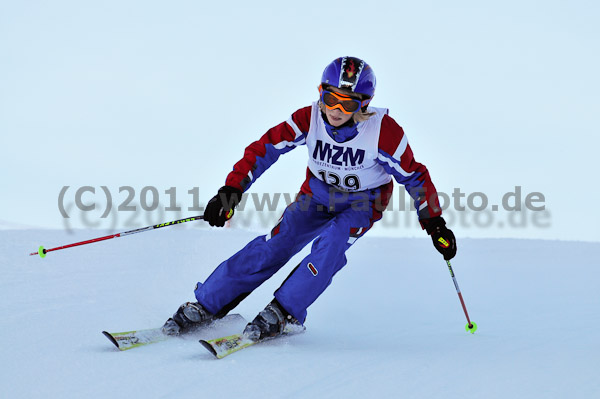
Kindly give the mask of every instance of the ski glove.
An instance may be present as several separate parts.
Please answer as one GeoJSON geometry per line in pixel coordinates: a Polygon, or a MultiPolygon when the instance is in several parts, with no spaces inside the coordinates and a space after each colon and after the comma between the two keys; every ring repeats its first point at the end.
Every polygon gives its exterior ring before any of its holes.
{"type": "Polygon", "coordinates": [[[445,226],[445,221],[440,215],[429,219],[424,219],[420,221],[423,226],[431,237],[436,250],[442,254],[445,260],[450,260],[456,255],[457,249],[455,236],[452,231],[445,226]]]}
{"type": "Polygon", "coordinates": [[[229,186],[224,186],[219,189],[217,194],[209,201],[206,207],[203,218],[212,226],[223,227],[226,221],[230,219],[233,215],[235,207],[239,204],[242,195],[242,191],[236,188],[229,186]]]}

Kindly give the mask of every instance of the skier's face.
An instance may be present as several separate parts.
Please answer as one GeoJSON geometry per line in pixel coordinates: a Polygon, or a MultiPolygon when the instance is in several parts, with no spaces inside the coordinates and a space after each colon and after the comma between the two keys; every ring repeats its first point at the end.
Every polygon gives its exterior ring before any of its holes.
{"type": "MultiPolygon", "coordinates": [[[[338,108],[330,109],[327,107],[325,107],[325,113],[330,124],[335,127],[339,127],[347,122],[352,118],[353,114],[344,113],[338,108]]],[[[354,97],[350,91],[333,87],[329,87],[326,89],[335,93],[339,93],[340,95],[354,97]]]]}
{"type": "Polygon", "coordinates": [[[349,121],[352,118],[353,114],[347,114],[343,113],[340,109],[335,109],[331,110],[326,108],[325,113],[330,124],[335,127],[338,127],[349,121]]]}

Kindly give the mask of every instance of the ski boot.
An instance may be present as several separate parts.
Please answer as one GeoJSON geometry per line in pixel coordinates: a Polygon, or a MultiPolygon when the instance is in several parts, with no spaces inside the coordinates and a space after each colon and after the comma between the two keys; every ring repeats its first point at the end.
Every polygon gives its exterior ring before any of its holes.
{"type": "Polygon", "coordinates": [[[216,318],[213,315],[203,308],[203,306],[196,302],[186,302],[180,306],[174,315],[166,321],[162,328],[162,332],[167,335],[175,336],[189,332],[210,322],[216,318]]]}
{"type": "Polygon", "coordinates": [[[295,333],[304,331],[305,327],[296,319],[291,315],[275,300],[270,303],[255,317],[253,321],[246,326],[243,332],[244,336],[254,341],[259,341],[267,338],[271,338],[283,334],[295,333]]]}

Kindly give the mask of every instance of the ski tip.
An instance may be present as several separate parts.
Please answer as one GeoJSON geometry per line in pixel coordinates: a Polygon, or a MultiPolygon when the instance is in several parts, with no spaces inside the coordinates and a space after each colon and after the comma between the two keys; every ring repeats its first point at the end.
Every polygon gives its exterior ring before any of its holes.
{"type": "Polygon", "coordinates": [[[204,340],[200,340],[199,342],[210,352],[217,358],[218,358],[217,353],[213,346],[208,342],[204,340]]]}
{"type": "Polygon", "coordinates": [[[106,337],[120,350],[121,350],[118,343],[114,337],[109,333],[106,331],[102,331],[102,334],[106,337]]]}

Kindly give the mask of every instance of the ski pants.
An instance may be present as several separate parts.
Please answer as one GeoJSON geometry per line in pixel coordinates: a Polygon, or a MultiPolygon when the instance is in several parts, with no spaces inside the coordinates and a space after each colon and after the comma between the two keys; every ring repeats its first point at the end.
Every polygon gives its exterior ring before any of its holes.
{"type": "Polygon", "coordinates": [[[392,182],[376,189],[352,193],[332,191],[330,186],[311,176],[295,201],[287,207],[278,223],[270,234],[257,237],[238,252],[218,266],[203,284],[198,283],[195,293],[198,302],[213,314],[224,315],[255,289],[272,276],[303,248],[314,239],[311,251],[292,272],[275,293],[275,297],[285,310],[304,324],[308,307],[321,295],[331,282],[333,277],[347,262],[345,253],[356,240],[367,232],[379,218],[391,195],[392,182]]]}

